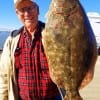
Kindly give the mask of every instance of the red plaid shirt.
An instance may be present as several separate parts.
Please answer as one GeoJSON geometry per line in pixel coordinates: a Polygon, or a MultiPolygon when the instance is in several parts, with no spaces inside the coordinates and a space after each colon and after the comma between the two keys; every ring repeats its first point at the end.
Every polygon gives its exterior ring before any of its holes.
{"type": "Polygon", "coordinates": [[[18,44],[18,45],[15,51],[15,64],[17,77],[19,92],[20,99],[23,100],[54,100],[53,98],[59,94],[58,91],[57,86],[51,81],[49,73],[48,65],[46,57],[44,53],[43,47],[41,39],[41,26],[39,25],[37,30],[34,34],[34,39],[32,40],[31,36],[27,32],[25,29],[25,27],[21,32],[20,38],[18,44]]]}

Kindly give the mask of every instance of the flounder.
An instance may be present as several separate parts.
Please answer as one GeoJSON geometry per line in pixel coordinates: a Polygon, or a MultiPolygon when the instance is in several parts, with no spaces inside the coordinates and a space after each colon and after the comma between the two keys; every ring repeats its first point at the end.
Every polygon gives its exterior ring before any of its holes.
{"type": "Polygon", "coordinates": [[[82,100],[82,98],[79,93],[79,88],[83,87],[92,80],[93,76],[94,68],[96,62],[97,56],[96,40],[93,32],[85,12],[82,6],[79,1],[80,0],[51,0],[51,3],[47,14],[47,18],[45,28],[42,33],[42,41],[44,46],[44,50],[46,54],[49,66],[50,76],[54,83],[58,85],[57,86],[66,90],[66,94],[65,95],[64,100],[82,100]]]}

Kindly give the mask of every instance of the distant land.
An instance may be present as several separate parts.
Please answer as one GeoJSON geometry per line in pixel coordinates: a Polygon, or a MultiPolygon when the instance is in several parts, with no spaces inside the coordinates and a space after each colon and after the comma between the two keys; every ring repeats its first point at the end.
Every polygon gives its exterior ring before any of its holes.
{"type": "Polygon", "coordinates": [[[1,26],[0,31],[11,31],[11,29],[6,28],[2,28],[1,26]]]}

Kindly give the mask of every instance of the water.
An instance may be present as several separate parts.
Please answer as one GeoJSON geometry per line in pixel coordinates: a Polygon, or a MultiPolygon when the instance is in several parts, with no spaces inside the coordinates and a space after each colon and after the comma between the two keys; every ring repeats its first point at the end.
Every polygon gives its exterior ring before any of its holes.
{"type": "Polygon", "coordinates": [[[0,31],[0,50],[2,50],[4,45],[5,41],[6,40],[10,33],[10,31],[0,31]]]}

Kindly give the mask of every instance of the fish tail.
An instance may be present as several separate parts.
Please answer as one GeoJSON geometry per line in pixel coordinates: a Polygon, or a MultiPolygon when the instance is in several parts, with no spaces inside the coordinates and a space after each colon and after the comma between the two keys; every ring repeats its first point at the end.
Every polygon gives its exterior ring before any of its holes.
{"type": "Polygon", "coordinates": [[[67,91],[65,96],[64,96],[63,100],[82,100],[84,99],[80,96],[79,92],[69,92],[67,91]]]}

